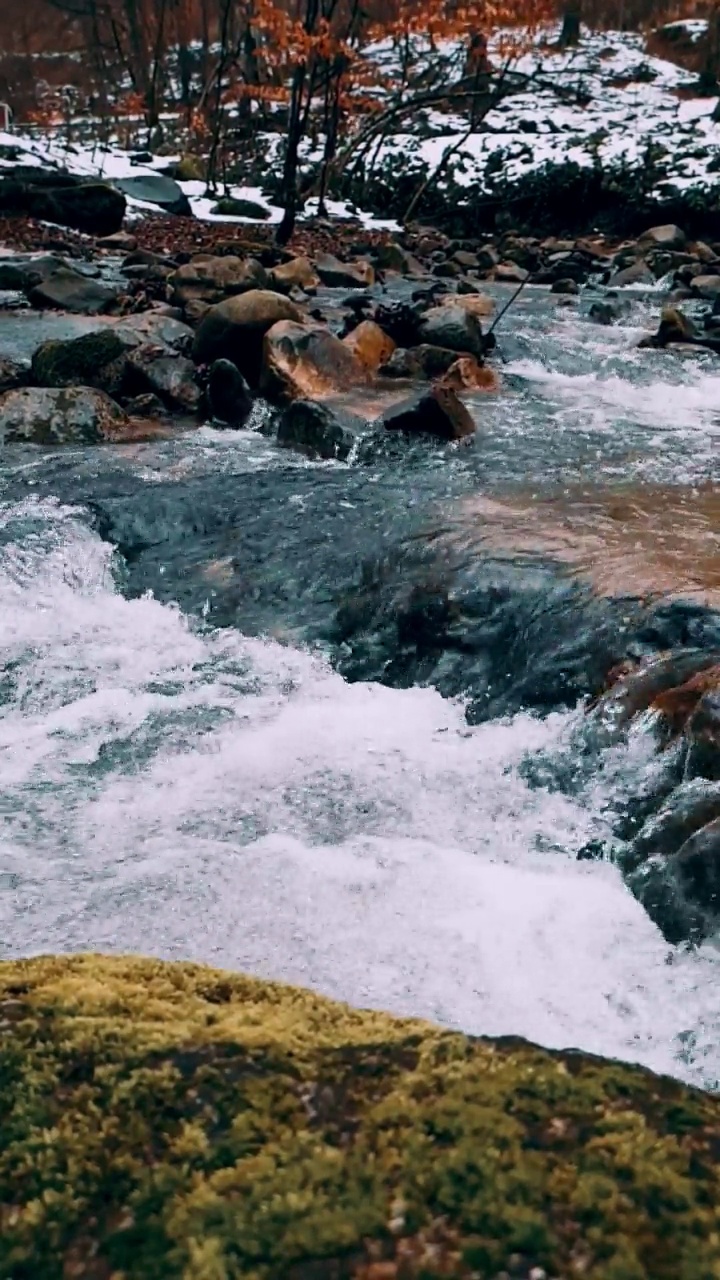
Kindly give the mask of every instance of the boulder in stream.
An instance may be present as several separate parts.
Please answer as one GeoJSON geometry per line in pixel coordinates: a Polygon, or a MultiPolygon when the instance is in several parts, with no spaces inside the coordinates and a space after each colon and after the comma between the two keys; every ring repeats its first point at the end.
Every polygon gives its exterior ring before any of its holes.
{"type": "Polygon", "coordinates": [[[0,963],[0,1078],[10,1101],[0,1160],[0,1201],[4,1206],[2,1251],[12,1274],[108,1276],[122,1271],[137,1276],[355,1277],[359,1280],[561,1275],[583,1274],[590,1280],[689,1280],[717,1274],[720,1263],[718,1232],[720,1098],[643,1069],[572,1050],[551,1051],[517,1038],[472,1038],[422,1022],[352,1009],[308,991],[194,964],[135,958],[73,955],[37,957],[0,963]]]}
{"type": "Polygon", "coordinates": [[[368,379],[367,369],[351,349],[324,326],[284,320],[274,325],[265,335],[263,353],[262,390],[272,398],[283,400],[298,398],[312,399],[362,386],[368,379]]]}
{"type": "Polygon", "coordinates": [[[398,431],[411,435],[429,435],[445,441],[454,441],[473,435],[477,428],[469,412],[451,388],[436,385],[428,390],[421,391],[389,409],[383,416],[382,423],[387,430],[398,431]]]}
{"type": "Polygon", "coordinates": [[[242,258],[230,255],[222,256],[202,255],[181,266],[169,276],[168,281],[171,302],[183,307],[192,301],[199,301],[212,305],[228,297],[267,287],[268,275],[259,262],[252,258],[242,258]]]}
{"type": "Polygon", "coordinates": [[[329,460],[346,461],[361,436],[367,429],[367,422],[339,407],[307,400],[297,400],[284,411],[278,427],[278,443],[305,452],[311,457],[329,460]]]}
{"type": "Polygon", "coordinates": [[[214,419],[233,427],[242,426],[248,420],[252,407],[252,399],[247,382],[234,363],[226,359],[218,359],[210,366],[206,393],[210,411],[214,419]]]}
{"type": "Polygon", "coordinates": [[[396,345],[392,339],[373,320],[364,320],[344,338],[344,343],[369,374],[373,374],[390,359],[396,345]]]}
{"type": "Polygon", "coordinates": [[[195,379],[195,366],[189,358],[178,355],[161,346],[148,343],[136,347],[128,354],[127,361],[129,382],[137,393],[150,392],[158,396],[168,408],[194,414],[199,408],[201,397],[200,389],[195,379]]]}
{"type": "Polygon", "coordinates": [[[331,253],[320,253],[315,260],[315,268],[323,285],[336,288],[365,289],[374,284],[375,276],[373,267],[368,261],[360,260],[353,262],[342,262],[331,253]]]}
{"type": "Polygon", "coordinates": [[[97,314],[109,311],[119,298],[119,290],[92,278],[86,276],[66,266],[62,266],[28,291],[28,298],[32,305],[39,308],[53,308],[77,314],[97,314]]]}
{"type": "Polygon", "coordinates": [[[478,318],[469,308],[458,305],[450,304],[431,308],[422,317],[420,325],[420,336],[422,343],[450,350],[457,354],[469,354],[477,357],[482,355],[484,348],[482,327],[478,318]]]}
{"type": "Polygon", "coordinates": [[[7,392],[0,397],[0,442],[4,444],[20,442],[46,445],[83,444],[94,444],[120,437],[128,421],[122,409],[105,393],[93,388],[78,386],[58,389],[29,387],[7,392]]]}
{"type": "Polygon", "coordinates": [[[279,321],[302,322],[302,314],[295,304],[281,294],[267,290],[254,290],[229,298],[210,308],[197,328],[191,354],[197,364],[205,364],[219,358],[226,358],[234,362],[251,386],[257,386],[260,380],[264,335],[279,321]]]}
{"type": "Polygon", "coordinates": [[[122,393],[126,375],[126,356],[141,340],[130,331],[124,331],[121,326],[114,327],[106,326],[75,338],[52,340],[43,343],[34,353],[31,367],[32,381],[40,387],[91,386],[116,396],[122,393]]]}

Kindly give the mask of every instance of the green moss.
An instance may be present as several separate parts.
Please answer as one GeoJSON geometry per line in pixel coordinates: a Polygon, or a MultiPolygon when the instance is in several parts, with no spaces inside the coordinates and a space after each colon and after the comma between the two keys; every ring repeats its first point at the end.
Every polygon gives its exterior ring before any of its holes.
{"type": "Polygon", "coordinates": [[[643,1071],[579,1054],[552,1054],[520,1041],[474,1041],[415,1022],[358,1012],[306,992],[186,964],[90,956],[36,959],[0,965],[0,1276],[5,1280],[173,1280],[230,1280],[234,1277],[321,1280],[491,1276],[508,1266],[521,1276],[537,1265],[566,1280],[720,1280],[720,1100],[643,1071]]]}
{"type": "Polygon", "coordinates": [[[32,378],[40,386],[57,387],[67,385],[97,385],[98,379],[104,388],[109,378],[114,384],[119,383],[123,369],[114,370],[112,366],[122,362],[131,343],[110,328],[99,329],[70,340],[50,340],[42,344],[32,356],[32,378]]]}

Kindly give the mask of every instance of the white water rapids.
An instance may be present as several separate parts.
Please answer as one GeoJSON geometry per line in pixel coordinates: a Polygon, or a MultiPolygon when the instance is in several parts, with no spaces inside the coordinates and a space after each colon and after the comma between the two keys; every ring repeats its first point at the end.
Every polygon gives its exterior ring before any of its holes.
{"type": "MultiPolygon", "coordinates": [[[[516,770],[525,754],[564,742],[573,716],[529,717],[468,729],[461,707],[424,688],[396,691],[369,684],[348,685],[316,656],[231,632],[202,633],[174,609],[150,598],[128,601],[113,585],[111,550],[70,509],[45,501],[32,505],[35,533],[0,552],[0,777],[0,956],[91,949],[187,957],[301,983],[357,1004],[426,1016],[477,1033],[523,1035],[549,1045],[571,1045],[640,1062],[714,1088],[720,1078],[719,955],[711,945],[693,953],[670,949],[609,864],[576,862],[572,854],[592,830],[592,791],[576,801],[527,786],[516,770]]],[[[624,762],[627,769],[642,767],[642,749],[624,762]]],[[[7,506],[0,522],[19,514],[7,506]]]]}

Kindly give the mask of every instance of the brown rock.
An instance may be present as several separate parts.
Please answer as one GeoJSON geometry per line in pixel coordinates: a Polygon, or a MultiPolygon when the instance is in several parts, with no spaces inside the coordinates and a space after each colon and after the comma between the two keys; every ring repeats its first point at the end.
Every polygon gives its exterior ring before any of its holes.
{"type": "Polygon", "coordinates": [[[479,318],[484,318],[492,315],[495,309],[495,302],[489,295],[482,293],[469,293],[464,295],[460,295],[452,297],[452,305],[460,308],[479,318]]]}
{"type": "Polygon", "coordinates": [[[198,327],[192,349],[193,358],[197,364],[209,363],[218,358],[225,358],[233,361],[251,386],[257,386],[261,375],[264,336],[277,322],[286,320],[301,324],[302,314],[294,304],[282,295],[268,290],[254,290],[247,293],[230,298],[210,308],[198,327]]]}
{"type": "Polygon", "coordinates": [[[428,390],[418,393],[390,409],[383,415],[382,421],[386,430],[399,431],[409,434],[427,434],[445,441],[455,441],[475,434],[475,424],[470,414],[452,389],[437,385],[428,390]]]}
{"type": "Polygon", "coordinates": [[[396,348],[394,341],[374,322],[370,320],[364,320],[344,340],[345,345],[349,348],[367,371],[372,374],[376,373],[379,367],[387,362],[396,348]]]}
{"type": "Polygon", "coordinates": [[[295,321],[279,321],[266,333],[264,343],[261,388],[268,395],[281,400],[313,399],[362,385],[367,381],[367,371],[353,351],[323,326],[299,323],[295,321]]]}
{"type": "Polygon", "coordinates": [[[479,365],[474,357],[468,356],[456,359],[442,378],[442,384],[458,392],[465,391],[496,391],[500,389],[500,379],[495,370],[479,365]]]}
{"type": "Polygon", "coordinates": [[[307,257],[300,256],[278,266],[271,271],[271,279],[272,287],[281,293],[289,293],[294,289],[301,289],[307,293],[314,293],[320,284],[320,278],[307,257]]]}
{"type": "Polygon", "coordinates": [[[109,250],[114,252],[127,254],[136,250],[138,242],[136,237],[125,231],[121,230],[109,236],[103,237],[96,241],[96,247],[109,250]]]}
{"type": "Polygon", "coordinates": [[[375,281],[375,273],[371,263],[364,260],[359,260],[349,263],[343,263],[333,255],[325,253],[317,256],[315,263],[316,270],[322,283],[328,287],[364,289],[373,285],[375,281]]]}
{"type": "Polygon", "coordinates": [[[268,281],[268,276],[261,264],[254,259],[225,256],[199,255],[190,262],[180,267],[169,277],[168,284],[172,303],[186,307],[189,302],[198,301],[211,305],[221,301],[227,297],[239,295],[257,289],[266,288],[268,281]]]}

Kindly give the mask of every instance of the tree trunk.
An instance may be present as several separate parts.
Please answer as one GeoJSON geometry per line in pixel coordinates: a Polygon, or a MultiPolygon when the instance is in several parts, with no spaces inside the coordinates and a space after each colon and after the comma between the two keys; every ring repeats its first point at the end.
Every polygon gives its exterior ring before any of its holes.
{"type": "Polygon", "coordinates": [[[571,0],[563,14],[563,23],[558,46],[563,49],[577,46],[580,41],[580,28],[581,12],[579,0],[571,0]]]}

